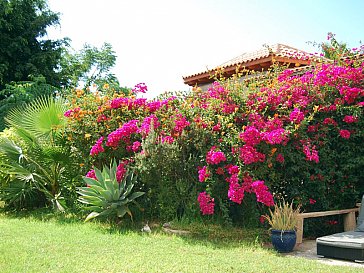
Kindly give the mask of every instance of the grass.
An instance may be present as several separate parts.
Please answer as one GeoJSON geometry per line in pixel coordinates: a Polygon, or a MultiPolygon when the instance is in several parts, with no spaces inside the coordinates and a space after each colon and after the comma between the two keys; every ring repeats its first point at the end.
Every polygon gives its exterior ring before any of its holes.
{"type": "Polygon", "coordinates": [[[164,234],[159,228],[151,234],[143,234],[137,229],[116,229],[104,224],[92,223],[85,224],[70,217],[59,217],[45,216],[39,217],[19,216],[15,217],[0,213],[0,272],[341,272],[359,272],[358,268],[342,267],[324,265],[311,260],[280,255],[271,250],[261,247],[259,243],[258,231],[244,231],[236,229],[226,229],[217,226],[199,225],[192,226],[190,235],[180,236],[164,234]]]}

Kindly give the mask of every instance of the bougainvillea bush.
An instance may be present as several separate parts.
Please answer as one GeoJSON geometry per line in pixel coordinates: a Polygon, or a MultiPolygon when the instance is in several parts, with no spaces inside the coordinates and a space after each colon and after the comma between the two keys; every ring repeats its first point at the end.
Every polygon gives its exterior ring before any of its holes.
{"type": "MultiPolygon", "coordinates": [[[[264,79],[251,77],[248,84],[229,81],[216,81],[207,92],[195,87],[188,95],[167,96],[150,102],[139,95],[147,90],[145,84],[139,84],[128,94],[116,94],[108,97],[104,92],[95,93],[80,91],[70,100],[70,108],[65,114],[69,121],[67,132],[69,142],[80,156],[80,163],[85,173],[113,158],[120,160],[120,170],[130,164],[138,166],[140,174],[144,179],[140,185],[146,192],[145,198],[149,199],[149,209],[162,211],[162,207],[172,206],[171,216],[182,208],[182,214],[198,206],[202,215],[217,215],[231,219],[244,218],[253,207],[263,210],[282,198],[301,204],[305,211],[326,210],[353,206],[359,195],[363,193],[364,141],[363,123],[364,63],[359,57],[331,61],[319,62],[297,74],[294,70],[285,70],[264,79]]],[[[360,57],[363,47],[356,51],[360,57]]]]}

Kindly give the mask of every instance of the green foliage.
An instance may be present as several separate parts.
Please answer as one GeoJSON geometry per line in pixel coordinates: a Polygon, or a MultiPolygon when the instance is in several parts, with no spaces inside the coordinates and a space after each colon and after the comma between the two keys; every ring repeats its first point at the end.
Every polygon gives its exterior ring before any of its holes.
{"type": "MultiPolygon", "coordinates": [[[[30,75],[35,76],[43,75],[52,86],[59,86],[60,80],[57,70],[61,56],[63,46],[67,45],[67,40],[57,40],[53,41],[45,38],[47,33],[47,27],[59,25],[59,15],[53,12],[49,9],[45,0],[12,0],[6,1],[0,1],[0,89],[4,88],[7,83],[22,81],[27,81],[30,75]]],[[[4,98],[0,96],[0,100],[4,98]]]]}
{"type": "Polygon", "coordinates": [[[2,178],[0,188],[0,198],[6,202],[6,206],[10,208],[20,209],[25,207],[40,206],[51,204],[56,209],[63,210],[61,191],[62,187],[65,182],[65,174],[70,176],[75,173],[72,171],[72,162],[69,162],[70,150],[62,145],[61,132],[64,125],[63,111],[64,112],[64,101],[50,98],[42,98],[42,97],[25,106],[14,109],[10,112],[7,118],[7,122],[11,125],[14,134],[11,138],[3,133],[0,139],[0,175],[2,178]]]}
{"type": "Polygon", "coordinates": [[[145,192],[131,192],[136,183],[137,177],[134,171],[128,169],[126,174],[120,182],[117,179],[117,165],[114,159],[110,167],[104,166],[101,172],[98,168],[94,168],[96,179],[88,177],[83,177],[84,182],[87,184],[87,187],[79,187],[77,192],[80,196],[78,200],[82,203],[89,205],[91,205],[85,208],[93,211],[86,217],[85,221],[88,221],[94,218],[103,216],[121,218],[127,213],[132,218],[132,213],[129,207],[130,203],[135,202],[135,199],[143,195],[145,192]]]}
{"type": "Polygon", "coordinates": [[[64,50],[60,64],[62,77],[62,86],[76,88],[82,82],[87,90],[94,83],[95,84],[100,87],[107,83],[107,84],[118,87],[119,84],[115,75],[110,72],[116,61],[116,57],[111,45],[105,42],[101,48],[99,48],[86,44],[84,46],[80,51],[73,53],[68,50],[64,50]]]}
{"type": "Polygon", "coordinates": [[[146,197],[140,202],[145,209],[144,216],[150,219],[156,218],[165,220],[165,221],[183,217],[195,217],[198,213],[196,206],[196,197],[198,193],[197,186],[194,182],[198,159],[192,154],[187,151],[185,144],[176,142],[172,143],[158,141],[156,132],[152,129],[142,143],[144,153],[136,155],[135,164],[140,174],[140,180],[146,192],[146,197]]]}
{"type": "Polygon", "coordinates": [[[30,81],[18,82],[14,82],[10,84],[6,84],[5,88],[0,91],[0,109],[0,131],[5,128],[5,123],[4,119],[8,112],[15,107],[22,106],[30,102],[36,98],[42,96],[51,96],[56,95],[57,89],[46,82],[46,79],[42,76],[38,77],[32,77],[30,81]]]}

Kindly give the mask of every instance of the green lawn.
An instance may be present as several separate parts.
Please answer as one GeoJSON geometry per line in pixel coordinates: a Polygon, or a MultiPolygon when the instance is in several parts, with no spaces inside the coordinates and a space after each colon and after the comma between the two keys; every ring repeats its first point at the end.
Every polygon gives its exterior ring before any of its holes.
{"type": "Polygon", "coordinates": [[[71,221],[60,221],[56,219],[41,220],[30,217],[13,217],[0,214],[0,272],[163,272],[341,272],[360,272],[358,268],[328,266],[309,260],[294,257],[282,256],[253,243],[255,239],[253,233],[245,232],[249,238],[229,243],[219,232],[214,231],[210,234],[205,230],[200,235],[194,230],[192,235],[181,237],[173,235],[167,235],[160,231],[147,235],[135,230],[117,232],[104,225],[71,221]]]}

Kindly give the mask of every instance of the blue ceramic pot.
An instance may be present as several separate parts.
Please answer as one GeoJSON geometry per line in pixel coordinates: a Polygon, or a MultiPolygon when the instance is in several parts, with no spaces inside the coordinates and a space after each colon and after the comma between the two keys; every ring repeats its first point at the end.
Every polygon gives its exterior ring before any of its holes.
{"type": "Polygon", "coordinates": [[[274,247],[278,252],[284,253],[291,252],[293,249],[296,243],[296,231],[292,230],[271,230],[271,240],[274,247]]]}

